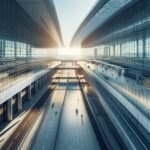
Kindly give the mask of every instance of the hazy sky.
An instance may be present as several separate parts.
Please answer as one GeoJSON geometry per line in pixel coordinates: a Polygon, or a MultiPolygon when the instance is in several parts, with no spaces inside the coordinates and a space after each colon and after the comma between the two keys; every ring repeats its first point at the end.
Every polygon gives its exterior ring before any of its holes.
{"type": "Polygon", "coordinates": [[[97,0],[54,0],[56,7],[60,24],[63,38],[65,45],[67,46],[69,45],[72,38],[72,37],[79,26],[83,20],[85,18],[92,8],[97,0]]]}

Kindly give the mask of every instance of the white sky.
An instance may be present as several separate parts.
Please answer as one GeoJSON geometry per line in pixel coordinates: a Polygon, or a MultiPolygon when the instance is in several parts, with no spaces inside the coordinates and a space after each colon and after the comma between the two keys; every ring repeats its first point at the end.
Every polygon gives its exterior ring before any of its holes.
{"type": "Polygon", "coordinates": [[[95,3],[98,0],[54,0],[56,7],[57,12],[60,24],[63,38],[65,46],[68,47],[73,36],[75,32],[83,20],[87,15],[93,7],[95,3]]]}

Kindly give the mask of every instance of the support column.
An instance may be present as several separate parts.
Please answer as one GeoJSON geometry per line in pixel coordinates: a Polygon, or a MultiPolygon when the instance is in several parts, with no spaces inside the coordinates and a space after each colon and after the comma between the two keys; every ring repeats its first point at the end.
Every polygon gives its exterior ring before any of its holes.
{"type": "Polygon", "coordinates": [[[110,57],[110,44],[108,47],[108,57],[110,57]]]}
{"type": "Polygon", "coordinates": [[[44,85],[44,78],[42,77],[41,79],[42,83],[42,88],[44,85]]]}
{"type": "Polygon", "coordinates": [[[15,40],[14,45],[14,56],[16,60],[17,57],[17,44],[15,40]]]}
{"type": "Polygon", "coordinates": [[[46,83],[47,82],[46,75],[44,75],[44,83],[46,83]]]}
{"type": "Polygon", "coordinates": [[[43,86],[42,78],[40,78],[40,88],[44,87],[43,86]]]}
{"type": "Polygon", "coordinates": [[[30,56],[29,56],[31,60],[32,58],[32,46],[30,44],[30,56]]]}
{"type": "Polygon", "coordinates": [[[7,121],[12,121],[13,119],[13,109],[12,98],[10,98],[7,102],[7,121]]]}
{"type": "Polygon", "coordinates": [[[146,56],[146,34],[143,34],[143,58],[147,57],[146,56]]]}
{"type": "Polygon", "coordinates": [[[41,77],[41,85],[43,88],[44,84],[43,77],[41,77]]]}
{"type": "Polygon", "coordinates": [[[136,41],[136,45],[137,49],[136,53],[136,57],[139,57],[139,39],[137,37],[136,41]]]}
{"type": "Polygon", "coordinates": [[[20,111],[22,110],[22,101],[21,90],[17,95],[17,110],[20,111]]]}
{"type": "Polygon", "coordinates": [[[115,45],[113,45],[113,55],[115,58],[116,53],[115,55],[115,45]]]}
{"type": "Polygon", "coordinates": [[[45,74],[45,83],[49,82],[47,81],[48,79],[47,78],[47,74],[45,74]]]}
{"type": "Polygon", "coordinates": [[[97,48],[94,48],[94,57],[97,57],[97,48]]]}
{"type": "Polygon", "coordinates": [[[48,72],[46,76],[47,78],[47,83],[49,83],[49,76],[48,72]]]}
{"type": "Polygon", "coordinates": [[[35,91],[38,92],[38,78],[35,82],[35,91]]]}
{"type": "Polygon", "coordinates": [[[122,44],[120,44],[120,57],[122,57],[122,44]]]}
{"type": "Polygon", "coordinates": [[[41,84],[41,77],[39,80],[39,87],[41,90],[42,85],[41,84]]]}
{"type": "Polygon", "coordinates": [[[28,89],[28,100],[31,100],[32,95],[31,94],[31,85],[29,85],[27,89],[28,89]]]}
{"type": "Polygon", "coordinates": [[[3,50],[3,43],[1,38],[0,40],[0,58],[2,58],[3,50]]]}
{"type": "Polygon", "coordinates": [[[26,45],[26,58],[28,62],[29,60],[29,47],[30,46],[26,45]]]}
{"type": "Polygon", "coordinates": [[[43,87],[45,84],[45,76],[42,77],[43,87]]]}
{"type": "Polygon", "coordinates": [[[5,40],[1,39],[0,48],[0,58],[4,58],[5,56],[5,40]]]}
{"type": "Polygon", "coordinates": [[[106,58],[107,55],[106,48],[104,46],[104,55],[106,58]]]}

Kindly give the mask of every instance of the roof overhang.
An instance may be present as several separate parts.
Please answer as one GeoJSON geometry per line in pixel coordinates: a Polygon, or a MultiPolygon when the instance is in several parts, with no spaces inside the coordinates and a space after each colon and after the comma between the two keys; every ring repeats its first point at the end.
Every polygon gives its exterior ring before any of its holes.
{"type": "Polygon", "coordinates": [[[86,21],[86,18],[79,28],[75,34],[72,40],[70,45],[73,47],[80,47],[82,42],[88,37],[95,31],[103,25],[113,17],[115,16],[139,0],[128,0],[124,1],[120,0],[108,0],[102,3],[102,1],[98,2],[94,8],[87,17],[88,19],[88,21],[86,21]],[[91,15],[96,7],[98,7],[99,5],[99,8],[92,17],[92,15],[91,15]],[[90,19],[89,17],[90,15],[90,19]]]}
{"type": "Polygon", "coordinates": [[[39,25],[41,29],[42,29],[49,34],[50,37],[56,42],[58,46],[63,45],[63,42],[60,27],[59,22],[58,20],[56,11],[55,6],[52,0],[17,0],[17,1],[19,4],[32,19],[33,21],[39,25]]]}

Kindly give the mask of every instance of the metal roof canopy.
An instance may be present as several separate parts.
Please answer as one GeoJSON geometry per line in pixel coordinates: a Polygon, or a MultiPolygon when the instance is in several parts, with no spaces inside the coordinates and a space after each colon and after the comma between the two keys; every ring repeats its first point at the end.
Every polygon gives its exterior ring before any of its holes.
{"type": "MultiPolygon", "coordinates": [[[[89,21],[87,23],[86,18],[84,21],[79,28],[75,34],[72,40],[71,45],[77,47],[77,46],[81,46],[81,43],[89,36],[98,28],[99,28],[104,24],[110,19],[114,16],[121,12],[122,11],[126,8],[138,1],[139,0],[109,0],[108,2],[104,3],[103,2],[103,7],[98,7],[100,8],[94,16],[91,16],[92,11],[94,11],[93,9],[90,14],[87,17],[89,21]],[[85,25],[83,27],[82,24],[84,24],[85,25]],[[86,24],[83,23],[85,22],[86,20],[86,24]],[[89,18],[90,15],[91,17],[89,18]]],[[[98,2],[97,5],[102,5],[102,4],[98,2]]],[[[96,8],[97,6],[93,7],[96,8]]]]}
{"type": "Polygon", "coordinates": [[[59,45],[63,45],[63,42],[60,27],[59,22],[57,16],[56,10],[54,4],[52,0],[17,0],[17,1],[19,4],[32,19],[38,24],[41,28],[42,29],[47,32],[54,41],[59,45]]]}

